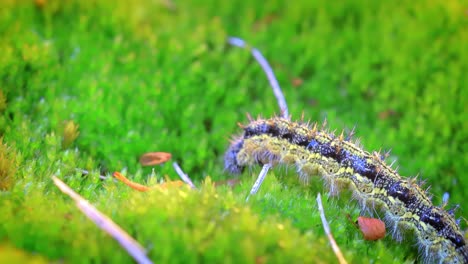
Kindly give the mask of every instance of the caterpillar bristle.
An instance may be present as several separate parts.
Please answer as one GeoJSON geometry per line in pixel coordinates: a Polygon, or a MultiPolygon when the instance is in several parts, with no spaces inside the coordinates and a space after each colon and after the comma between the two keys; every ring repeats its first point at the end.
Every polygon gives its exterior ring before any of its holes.
{"type": "Polygon", "coordinates": [[[418,178],[418,180],[416,184],[421,188],[424,189],[424,187],[426,191],[429,191],[431,187],[430,184],[429,186],[427,180],[420,178],[418,178]],[[428,187],[425,187],[426,186],[428,187]]]}
{"type": "Polygon", "coordinates": [[[380,148],[377,152],[378,156],[381,161],[385,161],[386,156],[385,155],[385,151],[380,148]]]}
{"type": "Polygon", "coordinates": [[[433,199],[433,195],[428,192],[428,190],[427,190],[423,193],[426,194],[427,197],[429,201],[432,201],[433,199]]]}
{"type": "Polygon", "coordinates": [[[456,211],[458,210],[459,206],[457,203],[456,205],[455,205],[451,208],[447,210],[447,213],[451,215],[452,216],[454,216],[456,211]]]}
{"type": "Polygon", "coordinates": [[[249,122],[253,122],[254,120],[251,115],[250,113],[246,113],[246,116],[249,121],[249,122]]]}
{"type": "MultiPolygon", "coordinates": [[[[425,192],[428,193],[430,192],[431,186],[429,185],[425,188],[425,192]]],[[[420,188],[425,185],[426,185],[426,181],[421,181],[422,184],[419,184],[420,188]]]]}
{"type": "Polygon", "coordinates": [[[312,129],[311,130],[311,137],[315,137],[315,135],[317,131],[317,124],[316,121],[313,125],[312,129]]]}
{"type": "Polygon", "coordinates": [[[355,126],[353,126],[353,127],[348,133],[346,137],[346,141],[351,141],[355,134],[355,126]]]}
{"type": "Polygon", "coordinates": [[[352,144],[356,146],[358,148],[362,148],[361,140],[360,138],[356,138],[352,144]]]}
{"type": "Polygon", "coordinates": [[[384,156],[385,154],[385,159],[389,158],[391,154],[391,150],[393,149],[387,149],[389,150],[385,151],[384,156]]]}
{"type": "Polygon", "coordinates": [[[395,160],[393,162],[392,160],[391,167],[393,170],[394,171],[399,171],[400,167],[400,165],[398,165],[394,168],[393,169],[394,164],[398,161],[395,160]]]}
{"type": "Polygon", "coordinates": [[[326,117],[322,123],[322,130],[325,130],[327,127],[327,120],[326,117]]]}
{"type": "Polygon", "coordinates": [[[414,185],[418,185],[416,186],[422,187],[421,182],[420,184],[420,180],[418,176],[419,175],[416,175],[412,177],[408,177],[407,180],[409,183],[409,184],[413,186],[414,185]]]}
{"type": "Polygon", "coordinates": [[[298,174],[300,182],[307,184],[314,175],[320,175],[328,191],[328,196],[337,196],[342,190],[347,189],[352,192],[352,199],[357,201],[362,210],[371,214],[376,211],[382,211],[384,220],[396,241],[402,241],[405,235],[411,233],[415,235],[423,262],[430,263],[436,261],[442,263],[468,263],[468,247],[457,220],[453,218],[456,208],[446,210],[432,204],[429,189],[424,190],[418,176],[411,178],[402,178],[398,173],[398,166],[393,170],[394,161],[388,166],[384,159],[389,156],[389,152],[378,151],[368,152],[363,149],[358,138],[353,142],[344,136],[344,130],[338,136],[326,128],[326,119],[321,125],[321,130],[316,122],[303,124],[303,116],[300,123],[292,122],[287,119],[279,117],[275,117],[271,119],[262,119],[250,120],[250,124],[241,127],[244,131],[243,137],[232,142],[225,156],[225,167],[227,171],[237,174],[241,173],[244,167],[251,167],[256,164],[284,165],[284,167],[294,167],[298,174]]]}
{"type": "Polygon", "coordinates": [[[370,158],[372,159],[377,163],[381,162],[380,161],[380,155],[377,151],[373,151],[371,156],[370,158]]]}
{"type": "Polygon", "coordinates": [[[340,144],[345,140],[344,131],[343,129],[340,134],[339,139],[340,144]]]}

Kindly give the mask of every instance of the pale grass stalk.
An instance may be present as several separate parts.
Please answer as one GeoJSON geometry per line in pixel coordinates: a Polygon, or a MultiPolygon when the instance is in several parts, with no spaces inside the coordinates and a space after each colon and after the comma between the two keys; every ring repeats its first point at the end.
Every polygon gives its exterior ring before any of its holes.
{"type": "Polygon", "coordinates": [[[92,221],[101,229],[113,237],[134,259],[137,263],[146,264],[151,264],[152,262],[146,255],[145,249],[133,238],[120,227],[116,224],[108,217],[102,213],[98,210],[86,200],[79,195],[75,192],[67,185],[55,176],[51,176],[56,186],[64,193],[70,197],[75,201],[78,208],[92,221]]]}
{"type": "Polygon", "coordinates": [[[317,202],[324,230],[327,236],[331,246],[340,264],[347,264],[347,262],[341,252],[341,251],[333,237],[328,223],[326,219],[322,202],[320,193],[318,193],[316,200],[317,202]]]}
{"type": "MultiPolygon", "coordinates": [[[[266,75],[271,86],[278,103],[283,118],[288,119],[290,118],[289,115],[287,103],[278,81],[270,65],[266,59],[259,50],[253,47],[250,48],[252,55],[257,61],[266,75]]],[[[255,183],[252,187],[250,192],[246,199],[247,202],[250,196],[255,194],[257,192],[265,178],[269,170],[273,166],[270,164],[265,164],[262,169],[255,183]]],[[[235,46],[243,48],[248,48],[249,46],[245,41],[240,38],[234,37],[228,37],[228,43],[235,46]]]]}
{"type": "Polygon", "coordinates": [[[191,188],[196,189],[197,189],[196,187],[187,174],[185,174],[176,161],[175,163],[174,161],[173,166],[173,167],[181,179],[191,187],[191,188]]]}

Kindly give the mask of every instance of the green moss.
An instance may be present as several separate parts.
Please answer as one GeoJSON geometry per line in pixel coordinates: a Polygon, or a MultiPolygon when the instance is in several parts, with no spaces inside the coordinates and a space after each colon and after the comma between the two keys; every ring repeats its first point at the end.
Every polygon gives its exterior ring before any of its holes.
{"type": "MultiPolygon", "coordinates": [[[[275,170],[257,195],[245,204],[244,199],[259,170],[254,169],[242,176],[240,185],[231,190],[225,187],[214,189],[202,180],[209,174],[216,181],[232,177],[223,171],[223,154],[232,135],[241,132],[235,124],[248,122],[245,113],[267,117],[279,112],[274,96],[261,69],[247,51],[225,45],[227,36],[240,36],[262,51],[270,61],[284,90],[294,120],[302,115],[320,123],[326,117],[332,130],[356,128],[357,136],[368,150],[394,149],[388,161],[397,160],[401,175],[420,175],[431,185],[435,203],[440,204],[443,192],[450,192],[450,204],[462,204],[466,200],[468,152],[468,125],[466,121],[468,53],[461,43],[468,43],[466,8],[461,1],[430,0],[424,3],[404,3],[347,1],[339,5],[324,1],[299,1],[293,6],[279,1],[251,2],[147,1],[71,1],[49,0],[43,2],[6,0],[0,10],[0,133],[3,139],[1,145],[0,182],[8,182],[0,193],[0,239],[19,249],[37,253],[49,259],[82,262],[129,262],[130,258],[110,239],[78,212],[71,200],[63,196],[49,180],[55,174],[123,226],[147,248],[152,259],[175,262],[283,262],[287,260],[335,262],[323,232],[315,201],[316,192],[327,192],[317,179],[310,188],[299,187],[293,171],[275,170]],[[177,178],[170,164],[145,169],[137,162],[140,154],[154,151],[170,152],[174,160],[203,188],[199,191],[179,189],[140,194],[110,180],[100,180],[99,175],[124,170],[136,181],[154,183],[166,175],[173,179],[177,178]],[[87,177],[81,174],[80,169],[89,170],[87,177]]],[[[412,241],[397,243],[388,238],[376,243],[364,242],[346,215],[356,218],[361,212],[354,203],[348,204],[349,194],[344,193],[337,199],[324,199],[326,212],[336,239],[347,259],[353,262],[401,262],[416,259],[412,241]]],[[[466,209],[456,215],[467,218],[466,209]]]]}
{"type": "Polygon", "coordinates": [[[5,110],[7,105],[6,104],[6,97],[2,90],[0,90],[0,113],[4,111],[5,110]]]}
{"type": "Polygon", "coordinates": [[[14,185],[15,181],[15,174],[17,170],[18,162],[17,164],[16,154],[14,150],[3,142],[3,138],[0,138],[0,191],[9,190],[14,185]]]}
{"type": "Polygon", "coordinates": [[[6,245],[2,244],[1,246],[0,244],[0,262],[3,263],[20,263],[41,264],[50,263],[44,258],[40,256],[35,256],[35,255],[16,248],[9,246],[11,245],[6,245]]]}
{"type": "Polygon", "coordinates": [[[76,140],[79,135],[79,125],[75,123],[71,120],[64,122],[64,125],[62,135],[62,148],[65,149],[71,146],[74,141],[76,140]]]}

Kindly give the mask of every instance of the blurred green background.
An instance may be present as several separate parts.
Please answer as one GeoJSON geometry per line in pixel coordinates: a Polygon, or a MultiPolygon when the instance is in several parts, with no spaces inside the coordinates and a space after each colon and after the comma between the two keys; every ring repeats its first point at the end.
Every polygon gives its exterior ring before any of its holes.
{"type": "MultiPolygon", "coordinates": [[[[237,188],[208,189],[206,194],[188,192],[186,200],[173,200],[171,209],[164,206],[168,198],[161,193],[139,194],[111,180],[100,181],[97,175],[123,170],[135,181],[154,184],[165,175],[175,180],[177,176],[169,163],[155,168],[142,168],[137,161],[142,152],[167,151],[199,185],[206,176],[218,181],[232,177],[223,171],[223,156],[231,137],[240,133],[237,122],[247,123],[246,115],[270,117],[280,112],[265,75],[248,51],[227,45],[227,36],[239,36],[262,51],[272,66],[284,91],[293,119],[305,118],[321,123],[325,118],[331,130],[348,131],[356,126],[356,135],[368,151],[393,149],[388,162],[396,161],[400,174],[407,176],[419,175],[431,188],[434,204],[441,204],[444,191],[450,194],[449,205],[462,204],[457,216],[468,217],[463,201],[468,198],[468,124],[467,119],[468,91],[468,5],[462,1],[383,2],[371,1],[297,1],[292,4],[285,1],[115,1],[3,0],[0,10],[0,132],[3,139],[0,151],[0,241],[0,255],[16,248],[54,260],[70,262],[124,262],[130,259],[110,238],[100,232],[75,209],[72,201],[60,194],[49,178],[53,174],[63,179],[82,195],[111,216],[148,248],[150,257],[161,262],[236,262],[240,259],[256,263],[298,260],[315,262],[317,254],[327,252],[323,262],[335,261],[322,230],[314,199],[317,192],[326,192],[317,180],[311,188],[304,188],[269,177],[256,199],[247,205],[243,201],[259,169],[246,172],[237,188]],[[230,220],[221,218],[211,233],[197,240],[196,232],[224,213],[232,215],[230,220]],[[83,178],[76,168],[89,170],[91,174],[83,178]],[[201,211],[193,217],[190,213],[193,207],[201,211]],[[159,222],[164,232],[155,231],[159,222]]],[[[388,238],[378,243],[364,242],[345,215],[359,216],[359,208],[347,204],[346,198],[326,200],[334,233],[350,261],[393,262],[411,261],[418,256],[411,249],[412,242],[398,244],[388,238]]],[[[275,170],[275,174],[284,176],[284,170],[275,170]]],[[[293,170],[286,174],[295,180],[293,170]]]]}

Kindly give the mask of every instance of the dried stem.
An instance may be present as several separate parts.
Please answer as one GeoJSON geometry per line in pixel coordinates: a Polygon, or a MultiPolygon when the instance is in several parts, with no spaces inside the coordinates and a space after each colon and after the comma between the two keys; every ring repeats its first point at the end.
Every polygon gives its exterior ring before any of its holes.
{"type": "MultiPolygon", "coordinates": [[[[275,96],[277,100],[283,117],[289,120],[289,116],[288,107],[285,98],[278,81],[269,63],[258,49],[251,47],[250,49],[253,57],[255,58],[262,68],[265,73],[272,88],[275,96]]],[[[247,48],[249,47],[244,40],[236,37],[228,37],[228,43],[235,46],[243,48],[247,48]]]]}
{"type": "Polygon", "coordinates": [[[118,172],[114,172],[113,175],[116,178],[125,184],[133,189],[137,190],[141,192],[145,192],[150,190],[152,188],[133,182],[128,179],[122,174],[118,172]]]}
{"type": "Polygon", "coordinates": [[[246,199],[247,202],[252,194],[253,195],[256,194],[264,180],[268,172],[271,167],[271,164],[265,164],[262,169],[259,175],[256,180],[256,181],[252,187],[250,192],[246,199]]]}
{"type": "Polygon", "coordinates": [[[334,239],[332,234],[328,223],[326,219],[320,193],[318,193],[316,200],[317,202],[323,226],[324,229],[330,243],[335,254],[338,259],[340,264],[347,264],[347,262],[344,258],[335,240],[334,239]]]}
{"type": "MultiPolygon", "coordinates": [[[[289,116],[288,107],[283,93],[275,75],[269,63],[258,49],[251,47],[250,49],[253,57],[255,58],[262,68],[266,75],[276,98],[282,114],[283,118],[287,119],[291,118],[289,116]]],[[[262,169],[255,183],[252,187],[249,195],[247,196],[246,201],[248,201],[250,196],[256,193],[260,187],[267,174],[269,170],[272,166],[271,164],[265,164],[262,169]]],[[[245,41],[239,38],[235,37],[229,37],[228,43],[235,46],[243,48],[249,48],[245,41]]]]}
{"type": "Polygon", "coordinates": [[[110,235],[134,258],[137,263],[147,264],[151,264],[152,262],[146,255],[145,249],[133,238],[109,218],[99,211],[87,201],[74,191],[68,186],[63,182],[53,175],[52,178],[56,186],[64,193],[71,197],[76,203],[79,209],[92,221],[100,228],[110,235]]]}
{"type": "Polygon", "coordinates": [[[180,178],[192,188],[194,189],[198,189],[196,187],[187,174],[185,174],[176,161],[175,163],[174,161],[173,166],[180,178]]]}

